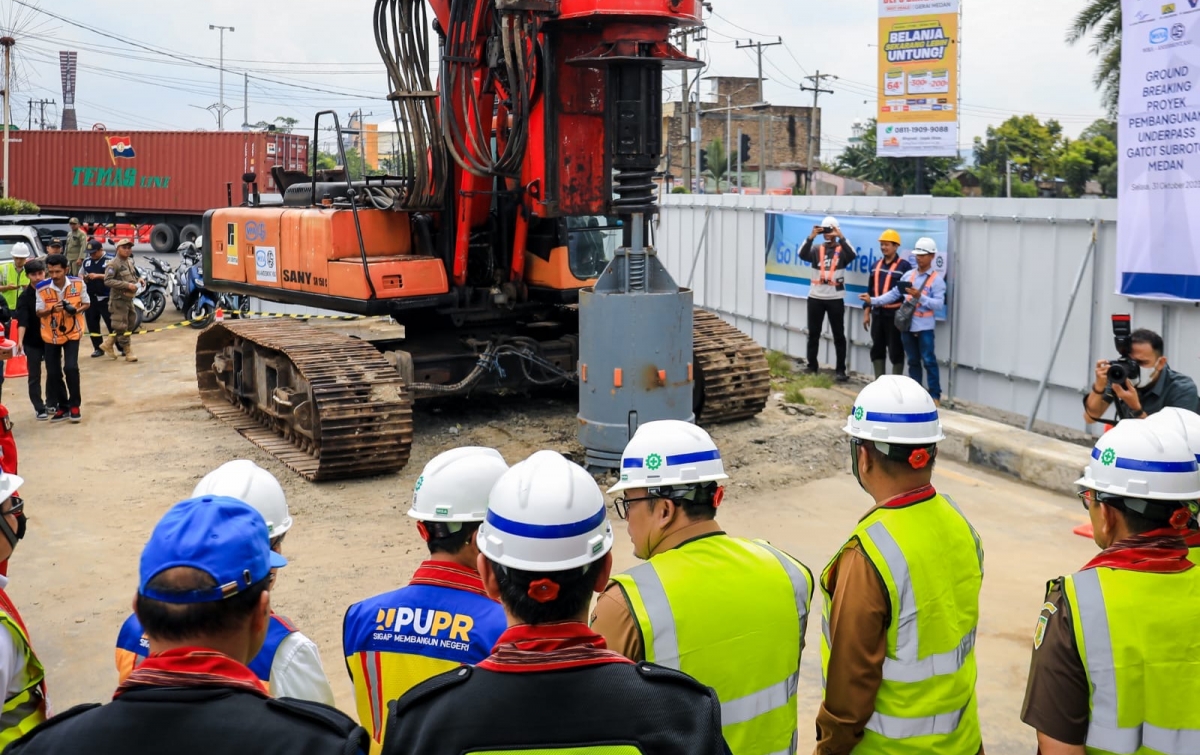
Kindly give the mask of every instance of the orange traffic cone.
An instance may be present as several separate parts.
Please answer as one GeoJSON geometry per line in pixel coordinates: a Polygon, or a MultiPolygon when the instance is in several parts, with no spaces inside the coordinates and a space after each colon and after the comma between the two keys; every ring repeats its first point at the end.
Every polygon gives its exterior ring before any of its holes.
{"type": "Polygon", "coordinates": [[[224,313],[222,308],[217,308],[215,311],[214,320],[217,322],[224,322],[224,313]]]}
{"type": "Polygon", "coordinates": [[[1073,528],[1073,534],[1091,539],[1094,535],[1092,523],[1088,522],[1073,528]]]}
{"type": "MultiPolygon", "coordinates": [[[[5,378],[9,378],[24,377],[28,376],[28,367],[26,355],[14,356],[7,360],[4,365],[4,374],[5,378]]],[[[17,323],[15,318],[9,323],[9,338],[0,342],[0,348],[7,348],[14,349],[16,345],[17,331],[17,323]]]]}

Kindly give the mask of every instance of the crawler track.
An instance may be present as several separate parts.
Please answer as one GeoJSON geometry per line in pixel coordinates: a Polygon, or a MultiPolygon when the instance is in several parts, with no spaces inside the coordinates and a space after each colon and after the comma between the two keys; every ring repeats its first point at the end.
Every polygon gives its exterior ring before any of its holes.
{"type": "Polygon", "coordinates": [[[770,373],[764,349],[751,338],[713,314],[701,309],[695,309],[693,331],[696,374],[696,396],[694,400],[698,421],[708,424],[726,422],[752,417],[762,412],[770,394],[770,373]]]}
{"type": "Polygon", "coordinates": [[[402,379],[380,352],[365,342],[296,321],[251,320],[213,324],[199,336],[197,347],[197,378],[201,400],[208,411],[307,479],[315,481],[364,477],[393,473],[403,468],[409,459],[413,435],[411,397],[402,379]],[[264,410],[252,391],[236,390],[234,373],[242,372],[241,382],[261,379],[262,372],[252,369],[249,359],[271,363],[274,374],[299,376],[296,424],[264,410]],[[214,371],[214,361],[221,365],[220,355],[245,354],[237,370],[228,365],[222,372],[214,371]]]}

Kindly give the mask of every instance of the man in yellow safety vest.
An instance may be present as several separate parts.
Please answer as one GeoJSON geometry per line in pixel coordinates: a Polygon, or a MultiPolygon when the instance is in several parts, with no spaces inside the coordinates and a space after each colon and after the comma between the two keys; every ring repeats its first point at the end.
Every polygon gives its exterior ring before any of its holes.
{"type": "Polygon", "coordinates": [[[1099,439],[1077,487],[1102,552],[1076,573],[1050,582],[1034,634],[1034,645],[1022,720],[1036,729],[1041,755],[1082,755],[1086,753],[1200,753],[1200,642],[1195,631],[1200,622],[1200,571],[1189,559],[1184,536],[1200,507],[1200,470],[1186,439],[1169,427],[1146,420],[1126,419],[1099,439]]]}
{"type": "Polygon", "coordinates": [[[975,689],[977,672],[974,652],[984,558],[979,536],[955,504],[935,490],[931,483],[938,442],[944,438],[935,401],[916,381],[904,376],[890,375],[878,378],[860,392],[844,429],[851,438],[852,467],[857,481],[876,502],[823,572],[820,585],[825,598],[822,622],[822,665],[825,693],[817,718],[817,755],[919,754],[972,755],[983,752],[975,689]]]}
{"type": "MultiPolygon", "coordinates": [[[[0,716],[0,750],[46,720],[48,707],[46,696],[44,667],[35,654],[31,644],[28,631],[18,611],[5,592],[8,582],[8,577],[0,576],[0,623],[6,631],[0,631],[0,684],[4,685],[4,701],[0,716]]],[[[0,562],[7,561],[26,532],[26,521],[18,491],[23,482],[19,476],[0,473],[0,544],[0,562]]]]}
{"type": "Polygon", "coordinates": [[[636,556],[648,562],[615,576],[595,606],[591,624],[612,649],[635,661],[645,660],[682,671],[715,690],[720,701],[723,733],[733,755],[765,755],[798,751],[796,697],[800,660],[813,583],[809,568],[763,541],[753,541],[727,536],[714,519],[725,492],[718,482],[727,479],[717,447],[705,431],[687,422],[668,420],[642,424],[623,452],[619,482],[608,491],[623,494],[614,502],[618,515],[626,519],[636,556]]]}

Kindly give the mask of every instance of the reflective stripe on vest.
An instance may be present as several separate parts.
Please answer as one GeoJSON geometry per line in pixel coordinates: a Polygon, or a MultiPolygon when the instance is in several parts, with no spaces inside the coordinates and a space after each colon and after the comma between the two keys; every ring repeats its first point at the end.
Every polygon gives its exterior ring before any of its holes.
{"type": "Polygon", "coordinates": [[[1090,720],[1086,744],[1089,749],[1115,753],[1130,754],[1145,748],[1170,755],[1187,755],[1200,751],[1200,729],[1170,729],[1143,722],[1137,727],[1120,727],[1118,715],[1118,687],[1114,652],[1105,600],[1098,569],[1088,569],[1072,576],[1075,598],[1073,606],[1082,632],[1088,677],[1092,688],[1090,720]]]}
{"type": "Polygon", "coordinates": [[[838,258],[836,253],[829,270],[825,270],[825,263],[827,251],[826,247],[823,243],[819,248],[818,265],[818,278],[817,283],[821,285],[836,285],[836,270],[838,262],[838,258]]]}
{"type": "Polygon", "coordinates": [[[22,662],[25,667],[26,687],[15,695],[5,700],[0,715],[0,749],[21,737],[47,719],[47,707],[44,668],[34,652],[26,630],[18,613],[4,592],[0,589],[0,623],[5,626],[0,631],[13,630],[22,641],[22,662]]]}
{"type": "MultiPolygon", "coordinates": [[[[881,258],[878,262],[874,271],[873,284],[874,291],[871,296],[877,297],[882,296],[885,292],[882,288],[880,282],[880,276],[883,269],[884,259],[881,258]]],[[[887,279],[890,283],[894,274],[902,259],[897,255],[895,259],[888,269],[887,274],[887,279]]],[[[902,305],[898,301],[897,303],[881,306],[885,309],[894,309],[898,308],[902,305]]]]}
{"type": "MultiPolygon", "coordinates": [[[[646,616],[653,630],[654,663],[681,671],[675,621],[662,581],[650,561],[630,569],[628,574],[638,586],[646,611],[646,616]]],[[[759,691],[721,704],[723,726],[743,723],[786,704],[796,695],[798,687],[798,671],[784,680],[759,691]]],[[[809,584],[802,571],[785,555],[766,543],[754,541],[777,559],[783,567],[791,583],[800,620],[801,647],[806,628],[810,594],[809,584]]]]}
{"type": "MultiPolygon", "coordinates": [[[[931,271],[927,276],[925,281],[914,298],[918,300],[927,293],[930,286],[937,276],[937,271],[931,271]]],[[[914,312],[914,317],[933,317],[935,313],[931,308],[920,305],[914,312]]],[[[914,270],[914,280],[918,273],[914,270]]]]}

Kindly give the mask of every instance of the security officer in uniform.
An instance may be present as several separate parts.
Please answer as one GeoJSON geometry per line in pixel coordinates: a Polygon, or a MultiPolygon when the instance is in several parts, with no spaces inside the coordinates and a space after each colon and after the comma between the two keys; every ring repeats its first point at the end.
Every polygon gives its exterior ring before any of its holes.
{"type": "Polygon", "coordinates": [[[95,358],[102,357],[105,353],[101,349],[102,337],[100,333],[101,321],[106,325],[110,334],[113,330],[108,302],[110,294],[105,282],[107,264],[114,258],[104,253],[103,244],[97,240],[90,240],[87,245],[88,255],[82,264],[80,276],[84,281],[93,304],[86,313],[86,320],[90,338],[94,347],[91,357],[95,358]]]}
{"type": "Polygon", "coordinates": [[[822,624],[822,664],[825,695],[818,713],[816,755],[924,755],[976,755],[983,751],[975,690],[977,670],[974,652],[983,569],[981,538],[953,502],[936,492],[931,483],[938,442],[944,438],[936,407],[930,395],[910,377],[889,375],[876,380],[860,391],[844,431],[850,436],[854,477],[875,502],[820,577],[825,600],[822,624]]]}
{"type": "MultiPolygon", "coordinates": [[[[334,695],[324,671],[317,645],[302,633],[285,617],[272,612],[265,642],[248,667],[268,687],[273,697],[287,697],[334,705],[334,695]]],[[[281,553],[283,541],[293,524],[283,488],[272,474],[251,461],[242,459],[228,462],[205,476],[192,492],[192,498],[226,496],[248,504],[262,515],[267,524],[272,552],[281,553]]],[[[120,682],[124,681],[148,657],[150,644],[135,613],[129,617],[119,632],[116,649],[116,662],[120,682]]]]}
{"type": "Polygon", "coordinates": [[[646,663],[636,664],[606,648],[604,639],[585,624],[592,594],[605,586],[611,569],[612,528],[607,520],[604,497],[590,474],[554,451],[541,451],[508,470],[491,490],[485,521],[478,532],[479,570],[488,594],[500,600],[508,616],[508,628],[498,640],[492,654],[474,666],[464,666],[425,680],[390,707],[382,752],[388,755],[457,755],[470,752],[539,753],[636,752],[660,755],[717,755],[726,751],[720,729],[722,710],[714,692],[681,672],[646,663]]]}
{"type": "Polygon", "coordinates": [[[614,577],[597,602],[591,627],[606,638],[609,646],[634,661],[646,660],[684,672],[715,691],[721,703],[725,738],[734,755],[760,755],[797,751],[797,677],[814,580],[808,568],[765,542],[728,537],[714,519],[725,492],[718,482],[727,479],[717,447],[705,430],[683,421],[669,420],[642,424],[623,452],[620,481],[609,490],[623,495],[614,502],[618,515],[626,519],[636,556],[648,562],[614,577]]]}
{"type": "Polygon", "coordinates": [[[1100,438],[1077,485],[1102,552],[1075,574],[1050,581],[1037,625],[1022,720],[1034,728],[1042,755],[1097,753],[1200,753],[1200,658],[1200,570],[1189,559],[1183,535],[1200,507],[1200,474],[1194,454],[1182,436],[1144,420],[1124,420],[1100,438]]]}
{"type": "Polygon", "coordinates": [[[78,277],[86,245],[88,240],[86,232],[81,229],[78,218],[69,218],[69,224],[70,230],[67,237],[65,255],[69,264],[69,275],[78,277]]]}
{"type": "Polygon", "coordinates": [[[502,606],[487,595],[477,569],[479,550],[475,540],[487,508],[489,491],[509,468],[499,453],[492,448],[463,447],[440,454],[426,465],[416,484],[409,516],[417,520],[417,529],[429,548],[430,556],[416,571],[408,586],[353,604],[346,612],[343,629],[343,649],[354,690],[359,719],[371,734],[375,753],[383,741],[388,701],[396,700],[415,685],[432,676],[465,664],[475,664],[487,657],[507,624],[502,606]]]}
{"type": "MultiPolygon", "coordinates": [[[[896,303],[874,306],[864,303],[863,312],[863,325],[870,333],[872,341],[870,355],[876,379],[886,373],[886,360],[890,359],[893,367],[893,374],[904,374],[905,355],[901,332],[895,325],[895,313],[902,304],[896,303]]],[[[902,237],[894,230],[887,228],[880,237],[879,243],[882,256],[869,273],[867,298],[880,297],[895,287],[912,267],[908,261],[898,255],[902,237]]]]}
{"type": "MultiPolygon", "coordinates": [[[[9,582],[8,576],[0,576],[0,627],[8,631],[0,631],[0,682],[3,686],[4,701],[0,716],[0,750],[46,720],[47,704],[44,667],[34,652],[27,629],[19,613],[5,591],[9,582]]],[[[24,480],[14,474],[0,473],[0,541],[0,563],[6,564],[26,531],[24,503],[17,493],[24,480]]]]}
{"type": "Polygon", "coordinates": [[[104,284],[111,292],[109,307],[111,315],[111,327],[116,330],[99,347],[114,360],[118,358],[113,346],[119,347],[123,353],[127,362],[135,362],[139,361],[132,351],[130,336],[126,334],[133,330],[136,320],[133,302],[139,286],[140,278],[132,257],[133,242],[127,238],[117,242],[117,254],[106,266],[104,284]]]}
{"type": "Polygon", "coordinates": [[[274,700],[248,665],[263,643],[269,627],[271,571],[288,562],[270,550],[268,530],[262,515],[241,501],[222,497],[184,501],[170,509],[158,523],[142,553],[135,610],[149,637],[151,656],[118,687],[111,703],[82,705],[60,714],[13,744],[6,753],[25,755],[75,753],[137,755],[184,755],[290,753],[313,755],[354,755],[367,749],[367,734],[347,716],[328,705],[285,698],[274,700]]]}

